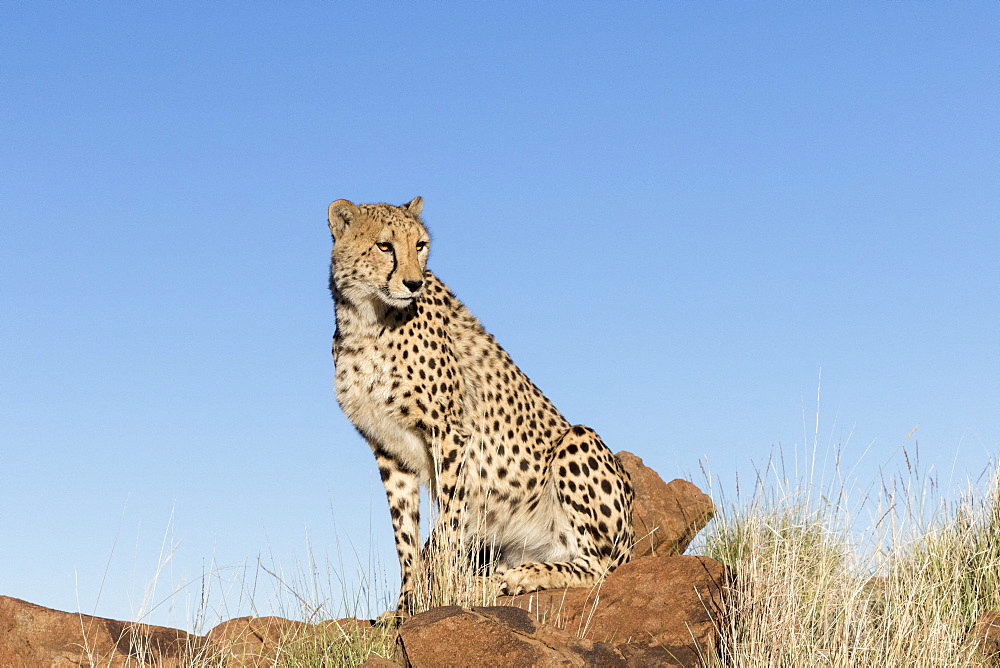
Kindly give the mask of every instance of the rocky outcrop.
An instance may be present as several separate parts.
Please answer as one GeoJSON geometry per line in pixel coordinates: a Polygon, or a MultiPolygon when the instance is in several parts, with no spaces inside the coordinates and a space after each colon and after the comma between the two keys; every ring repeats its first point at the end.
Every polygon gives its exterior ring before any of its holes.
{"type": "Polygon", "coordinates": [[[610,643],[616,646],[630,645],[622,650],[658,655],[669,666],[673,660],[679,665],[697,665],[697,657],[713,656],[718,646],[718,633],[723,615],[722,592],[728,574],[724,566],[708,557],[676,556],[645,556],[620,566],[597,587],[542,591],[530,594],[502,598],[500,602],[525,609],[538,619],[586,638],[610,643]]]}
{"type": "Polygon", "coordinates": [[[435,609],[412,618],[400,627],[398,644],[406,665],[415,668],[442,666],[508,665],[513,666],[555,665],[586,666],[699,666],[716,657],[723,612],[721,596],[727,574],[724,566],[708,558],[688,556],[647,556],[618,567],[599,587],[544,591],[499,599],[497,607],[464,609],[455,607],[435,609]],[[498,662],[497,657],[510,657],[509,662],[498,662]]]}
{"type": "Polygon", "coordinates": [[[206,654],[211,653],[215,659],[224,660],[226,668],[251,668],[274,665],[283,647],[301,637],[322,633],[323,629],[307,624],[278,617],[240,617],[222,623],[212,629],[205,638],[205,646],[211,648],[206,654]]]}
{"type": "MultiPolygon", "coordinates": [[[[632,561],[619,567],[597,586],[550,591],[500,598],[496,606],[471,608],[441,607],[411,618],[398,629],[395,654],[391,659],[372,654],[364,664],[367,668],[461,666],[697,666],[711,661],[717,654],[723,610],[721,598],[727,575],[726,567],[708,558],[681,555],[715,512],[711,500],[687,480],[665,482],[636,456],[624,451],[616,455],[630,475],[635,492],[634,521],[637,544],[632,561]]],[[[274,617],[232,619],[217,626],[203,637],[178,630],[56,611],[0,595],[0,668],[159,666],[163,668],[206,665],[233,668],[282,665],[298,642],[329,645],[333,639],[391,633],[365,620],[335,620],[312,625],[274,617]]],[[[1000,626],[985,624],[981,633],[984,653],[992,651],[1000,626]]]]}
{"type": "Polygon", "coordinates": [[[538,622],[526,611],[519,608],[498,606],[467,609],[453,606],[434,609],[408,620],[399,629],[398,644],[402,665],[414,668],[436,668],[442,666],[493,666],[498,668],[553,665],[625,667],[627,663],[623,655],[609,644],[579,638],[569,633],[538,622]]]}
{"type": "Polygon", "coordinates": [[[635,494],[633,509],[633,520],[636,542],[632,558],[654,554],[669,555],[683,554],[695,536],[714,517],[715,508],[711,499],[688,480],[676,479],[666,484],[655,471],[644,465],[642,459],[626,450],[614,455],[629,474],[635,494]]]}
{"type": "Polygon", "coordinates": [[[196,654],[200,648],[200,638],[175,629],[104,619],[81,614],[60,612],[10,597],[0,596],[0,666],[31,668],[57,666],[104,666],[111,668],[149,664],[171,668],[182,665],[184,658],[196,654]]]}
{"type": "Polygon", "coordinates": [[[987,611],[981,615],[971,633],[971,639],[985,666],[1000,666],[1000,611],[987,611]]]}
{"type": "MultiPolygon", "coordinates": [[[[164,668],[207,666],[222,668],[252,668],[276,666],[287,657],[287,649],[299,643],[325,643],[343,636],[342,630],[356,637],[365,633],[384,633],[367,620],[343,619],[313,625],[275,617],[241,617],[221,623],[204,636],[193,635],[177,629],[125,622],[54,610],[13,598],[0,596],[0,668],[133,668],[145,666],[164,668]]],[[[396,665],[386,659],[379,659],[371,666],[396,665]]]]}

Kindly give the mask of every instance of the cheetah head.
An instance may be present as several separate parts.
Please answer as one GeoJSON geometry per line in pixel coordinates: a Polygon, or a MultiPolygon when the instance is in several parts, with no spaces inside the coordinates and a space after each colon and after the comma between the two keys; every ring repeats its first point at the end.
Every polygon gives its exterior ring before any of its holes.
{"type": "Polygon", "coordinates": [[[404,308],[412,304],[422,291],[430,242],[429,235],[420,218],[423,198],[417,197],[408,203],[397,207],[386,204],[366,204],[356,205],[346,200],[337,200],[329,206],[329,227],[334,239],[331,273],[331,287],[347,300],[358,305],[376,300],[392,308],[404,308]]]}

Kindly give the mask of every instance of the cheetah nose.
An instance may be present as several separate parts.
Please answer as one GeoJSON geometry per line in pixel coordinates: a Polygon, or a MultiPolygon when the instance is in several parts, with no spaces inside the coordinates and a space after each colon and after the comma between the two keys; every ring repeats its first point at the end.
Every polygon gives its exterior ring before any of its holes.
{"type": "Polygon", "coordinates": [[[421,288],[423,284],[423,280],[404,280],[403,282],[404,286],[412,292],[417,292],[421,288]]]}

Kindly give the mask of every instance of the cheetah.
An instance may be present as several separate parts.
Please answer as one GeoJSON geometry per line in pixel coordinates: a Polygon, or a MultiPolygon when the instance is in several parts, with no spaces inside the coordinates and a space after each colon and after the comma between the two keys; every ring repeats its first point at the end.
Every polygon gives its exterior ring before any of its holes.
{"type": "Polygon", "coordinates": [[[340,199],[328,206],[329,227],[333,240],[329,285],[335,308],[336,328],[333,340],[336,397],[342,409],[372,449],[387,495],[401,571],[400,595],[396,609],[385,614],[402,619],[412,614],[415,571],[419,562],[420,485],[426,486],[439,514],[430,541],[447,525],[463,537],[466,546],[490,550],[500,591],[514,595],[544,589],[591,585],[630,557],[633,544],[632,491],[628,475],[593,429],[569,423],[451,291],[427,267],[430,237],[421,217],[423,202],[419,196],[405,205],[359,204],[340,199]]]}

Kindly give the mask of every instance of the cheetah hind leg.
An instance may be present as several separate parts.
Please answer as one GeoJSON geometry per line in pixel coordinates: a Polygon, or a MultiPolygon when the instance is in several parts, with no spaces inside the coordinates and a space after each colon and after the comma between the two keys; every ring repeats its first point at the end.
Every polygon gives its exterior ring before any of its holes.
{"type": "Polygon", "coordinates": [[[500,577],[501,589],[508,594],[526,593],[542,589],[588,586],[595,584],[617,566],[629,559],[634,541],[632,518],[633,493],[628,475],[596,433],[588,427],[574,426],[561,436],[554,449],[549,483],[555,486],[556,495],[577,539],[578,554],[568,561],[523,563],[502,573],[500,577]]]}

